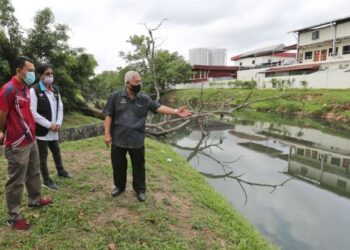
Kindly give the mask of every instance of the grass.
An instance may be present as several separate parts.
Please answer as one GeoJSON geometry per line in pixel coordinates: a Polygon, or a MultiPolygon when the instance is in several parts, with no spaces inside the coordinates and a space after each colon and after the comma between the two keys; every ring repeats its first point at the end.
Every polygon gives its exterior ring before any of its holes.
{"type": "Polygon", "coordinates": [[[82,126],[84,125],[100,123],[102,122],[100,119],[88,116],[86,116],[80,113],[76,112],[69,112],[71,113],[64,114],[64,120],[62,125],[62,129],[64,129],[82,126]]]}
{"type": "MultiPolygon", "coordinates": [[[[334,120],[346,123],[350,123],[350,117],[349,113],[350,107],[350,89],[287,89],[285,92],[286,97],[263,102],[255,103],[250,106],[253,110],[264,112],[271,112],[318,118],[324,118],[331,113],[334,120]]],[[[242,89],[205,89],[203,92],[203,97],[204,103],[207,107],[212,108],[219,107],[222,101],[236,95],[238,97],[229,104],[234,105],[241,103],[250,90],[242,89]]],[[[178,90],[169,92],[165,98],[178,104],[186,104],[188,99],[195,107],[199,102],[200,90],[196,89],[191,89],[189,90],[178,90]]],[[[266,98],[278,95],[282,92],[278,90],[268,89],[255,89],[251,98],[266,98]]]]}
{"type": "MultiPolygon", "coordinates": [[[[148,139],[146,141],[146,160],[148,191],[148,197],[146,203],[139,203],[131,189],[129,177],[127,191],[117,198],[113,198],[109,195],[113,187],[109,153],[103,144],[102,137],[90,139],[62,144],[62,153],[66,169],[74,175],[74,179],[56,179],[53,171],[52,158],[49,162],[49,167],[52,171],[52,176],[61,188],[57,191],[43,190],[45,196],[52,197],[55,202],[52,207],[35,210],[29,210],[23,201],[22,214],[29,219],[33,226],[28,232],[18,232],[8,229],[5,225],[6,211],[3,198],[1,201],[0,215],[2,219],[0,230],[0,249],[106,249],[115,247],[119,249],[251,249],[275,249],[275,247],[265,239],[220,195],[209,186],[203,177],[187,164],[185,160],[174,152],[170,146],[148,139]]],[[[4,158],[0,158],[1,167],[0,172],[0,193],[4,195],[4,184],[6,180],[6,164],[4,158]]]]}

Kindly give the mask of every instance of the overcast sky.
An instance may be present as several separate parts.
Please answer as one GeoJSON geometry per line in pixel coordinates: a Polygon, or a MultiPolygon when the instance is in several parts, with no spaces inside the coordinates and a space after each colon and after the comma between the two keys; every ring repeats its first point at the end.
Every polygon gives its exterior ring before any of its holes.
{"type": "Polygon", "coordinates": [[[31,1],[19,0],[12,0],[16,12],[16,16],[23,28],[31,28],[33,23],[33,17],[37,11],[46,7],[51,8],[58,23],[66,23],[70,28],[70,45],[74,47],[83,47],[97,59],[99,65],[96,71],[113,70],[123,65],[122,59],[118,57],[118,52],[132,49],[126,41],[131,34],[145,34],[145,28],[139,23],[146,23],[151,27],[156,27],[163,18],[169,18],[155,35],[166,40],[161,48],[173,51],[177,51],[188,60],[188,49],[199,47],[218,47],[227,49],[228,59],[232,56],[254,49],[281,43],[288,45],[297,41],[288,31],[341,17],[350,16],[350,0],[344,0],[210,0],[149,0],[145,1],[127,0],[101,0],[97,1],[79,0],[62,0],[58,1],[40,0],[31,1]]]}

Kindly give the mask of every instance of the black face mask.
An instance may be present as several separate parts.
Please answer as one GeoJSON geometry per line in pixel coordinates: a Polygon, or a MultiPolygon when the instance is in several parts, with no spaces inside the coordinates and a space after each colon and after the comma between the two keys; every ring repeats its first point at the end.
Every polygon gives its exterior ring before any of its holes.
{"type": "Polygon", "coordinates": [[[132,91],[136,94],[140,92],[141,88],[141,87],[140,83],[139,85],[134,85],[136,86],[131,85],[131,87],[132,91]]]}

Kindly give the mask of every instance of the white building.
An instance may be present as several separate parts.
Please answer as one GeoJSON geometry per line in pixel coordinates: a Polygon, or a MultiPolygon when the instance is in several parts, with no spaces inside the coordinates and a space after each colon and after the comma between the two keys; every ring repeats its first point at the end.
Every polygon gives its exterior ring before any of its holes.
{"type": "Polygon", "coordinates": [[[310,63],[326,61],[332,61],[342,59],[346,59],[350,60],[350,17],[343,18],[334,20],[324,23],[299,29],[292,31],[298,35],[297,54],[298,52],[298,63],[310,63]]]}
{"type": "Polygon", "coordinates": [[[296,54],[288,51],[290,49],[283,44],[279,44],[271,46],[262,48],[255,50],[249,51],[239,55],[232,57],[231,60],[235,62],[235,66],[245,67],[252,68],[270,67],[278,65],[287,65],[295,63],[296,54]]]}
{"type": "Polygon", "coordinates": [[[189,63],[192,65],[200,65],[225,66],[226,64],[227,56],[226,49],[220,48],[211,48],[213,49],[207,48],[195,48],[189,50],[189,63]]]}
{"type": "Polygon", "coordinates": [[[297,52],[297,63],[289,66],[283,65],[262,69],[257,69],[241,70],[237,72],[237,79],[249,81],[253,79],[257,82],[257,86],[264,88],[273,87],[272,82],[273,79],[288,82],[293,87],[300,87],[305,84],[310,88],[350,88],[350,17],[346,17],[295,30],[292,32],[297,34],[297,43],[295,47],[297,52]]]}

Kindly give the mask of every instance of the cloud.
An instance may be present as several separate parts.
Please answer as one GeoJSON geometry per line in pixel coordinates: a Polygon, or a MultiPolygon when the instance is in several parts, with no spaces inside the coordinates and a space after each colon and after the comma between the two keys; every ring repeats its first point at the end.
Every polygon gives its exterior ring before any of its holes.
{"type": "Polygon", "coordinates": [[[33,17],[38,10],[49,6],[55,15],[57,22],[68,24],[71,29],[70,34],[71,38],[70,44],[75,47],[85,47],[89,53],[94,54],[99,64],[98,71],[114,69],[119,66],[124,65],[122,59],[118,57],[118,52],[122,50],[131,50],[130,46],[126,41],[132,34],[146,34],[146,30],[140,23],[146,22],[150,27],[156,27],[163,18],[169,18],[156,33],[156,36],[166,40],[162,48],[178,52],[186,58],[188,57],[188,49],[195,47],[223,47],[228,49],[228,57],[253,49],[280,43],[291,44],[297,41],[287,32],[298,28],[349,15],[350,2],[345,0],[311,0],[307,1],[297,0],[287,0],[283,1],[269,0],[262,1],[256,0],[235,1],[229,0],[208,1],[192,0],[164,1],[156,0],[141,1],[131,0],[107,0],[93,1],[73,0],[50,1],[40,0],[32,1],[12,0],[19,21],[26,28],[31,28],[33,17]]]}

